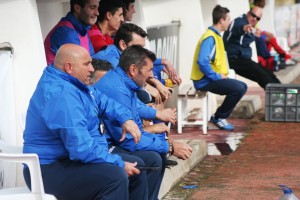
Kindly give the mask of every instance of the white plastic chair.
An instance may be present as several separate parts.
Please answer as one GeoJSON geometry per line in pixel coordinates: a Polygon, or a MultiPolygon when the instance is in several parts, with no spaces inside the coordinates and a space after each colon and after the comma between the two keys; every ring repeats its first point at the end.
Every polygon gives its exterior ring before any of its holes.
{"type": "Polygon", "coordinates": [[[37,154],[22,154],[22,148],[11,145],[9,145],[4,142],[0,140],[0,151],[1,149],[0,157],[0,161],[9,162],[21,163],[25,163],[29,168],[31,176],[31,191],[26,187],[5,188],[0,190],[0,199],[3,200],[57,200],[54,195],[45,194],[44,189],[41,173],[40,165],[39,160],[37,154]]]}

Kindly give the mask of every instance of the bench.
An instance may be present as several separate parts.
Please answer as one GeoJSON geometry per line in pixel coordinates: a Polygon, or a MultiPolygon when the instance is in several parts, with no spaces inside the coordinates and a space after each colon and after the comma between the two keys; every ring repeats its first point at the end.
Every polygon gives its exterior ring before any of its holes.
{"type": "Polygon", "coordinates": [[[202,128],[203,134],[207,134],[208,118],[209,111],[208,100],[208,92],[196,90],[195,89],[192,85],[185,85],[179,90],[178,95],[178,105],[177,109],[178,115],[177,126],[178,134],[182,134],[182,128],[187,125],[202,125],[202,128]],[[193,100],[201,100],[202,102],[202,109],[196,109],[198,108],[192,110],[192,113],[189,112],[187,107],[188,105],[188,100],[193,100]],[[202,119],[198,119],[198,115],[201,110],[202,112],[202,119]]]}

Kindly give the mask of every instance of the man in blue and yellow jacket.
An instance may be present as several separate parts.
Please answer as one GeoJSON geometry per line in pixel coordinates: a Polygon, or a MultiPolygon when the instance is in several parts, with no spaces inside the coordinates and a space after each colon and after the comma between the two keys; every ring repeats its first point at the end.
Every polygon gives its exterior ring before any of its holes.
{"type": "Polygon", "coordinates": [[[194,86],[197,90],[207,91],[221,95],[226,95],[226,97],[221,105],[217,110],[210,120],[214,124],[221,129],[232,131],[235,127],[226,121],[236,105],[245,93],[247,89],[247,85],[240,81],[228,78],[228,70],[224,45],[220,32],[227,30],[230,20],[229,10],[227,8],[217,5],[213,11],[213,26],[209,27],[207,31],[203,34],[198,43],[195,51],[191,75],[191,79],[193,80],[194,86]]]}

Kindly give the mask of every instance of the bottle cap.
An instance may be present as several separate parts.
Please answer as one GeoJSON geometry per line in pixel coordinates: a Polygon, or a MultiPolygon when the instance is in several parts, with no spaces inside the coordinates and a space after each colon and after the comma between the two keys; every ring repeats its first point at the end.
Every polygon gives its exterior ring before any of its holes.
{"type": "Polygon", "coordinates": [[[284,185],[279,185],[282,189],[285,195],[286,194],[292,194],[293,193],[292,189],[291,189],[284,185]]]}

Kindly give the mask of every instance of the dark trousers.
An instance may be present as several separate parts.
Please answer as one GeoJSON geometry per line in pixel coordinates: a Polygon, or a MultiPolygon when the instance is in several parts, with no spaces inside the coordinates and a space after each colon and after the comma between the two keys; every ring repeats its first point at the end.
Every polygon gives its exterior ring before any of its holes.
{"type": "Polygon", "coordinates": [[[276,77],[274,73],[268,69],[264,68],[258,63],[255,62],[250,59],[238,58],[230,58],[229,61],[230,68],[234,69],[237,74],[244,77],[256,82],[265,90],[265,86],[269,83],[280,83],[280,80],[276,77]]]}
{"type": "MultiPolygon", "coordinates": [[[[148,187],[146,179],[146,172],[141,172],[139,175],[135,175],[128,178],[126,171],[122,168],[116,165],[108,163],[83,163],[76,161],[66,160],[62,160],[49,164],[41,165],[41,169],[45,191],[47,193],[55,195],[60,200],[80,200],[121,199],[126,200],[130,199],[134,200],[139,199],[148,200],[148,187]]],[[[132,162],[138,162],[138,164],[143,166],[143,161],[137,157],[123,154],[125,155],[120,155],[125,161],[132,162]]],[[[30,189],[30,176],[28,167],[24,167],[23,173],[26,184],[30,189]]]]}
{"type": "Polygon", "coordinates": [[[217,110],[215,114],[216,118],[224,118],[224,119],[228,118],[236,105],[245,93],[246,93],[247,89],[247,85],[243,82],[233,79],[227,78],[229,79],[223,79],[215,81],[213,81],[209,83],[202,88],[200,89],[203,91],[208,91],[215,94],[222,95],[226,95],[226,96],[223,102],[217,110]]]}
{"type": "Polygon", "coordinates": [[[147,175],[148,185],[148,200],[157,200],[162,180],[164,175],[165,169],[166,155],[164,154],[160,154],[156,152],[152,151],[138,151],[130,152],[116,146],[112,152],[117,154],[122,153],[127,153],[127,154],[136,156],[142,159],[147,167],[161,167],[161,169],[159,170],[148,170],[146,171],[147,175]]]}

